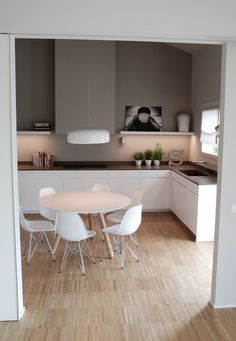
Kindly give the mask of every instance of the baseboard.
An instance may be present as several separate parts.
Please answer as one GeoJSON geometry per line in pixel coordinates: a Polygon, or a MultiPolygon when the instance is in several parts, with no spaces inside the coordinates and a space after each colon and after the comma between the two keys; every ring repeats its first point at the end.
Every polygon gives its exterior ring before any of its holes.
{"type": "Polygon", "coordinates": [[[223,309],[232,308],[236,308],[236,303],[232,304],[224,305],[214,304],[210,299],[209,304],[215,309],[223,309]]]}

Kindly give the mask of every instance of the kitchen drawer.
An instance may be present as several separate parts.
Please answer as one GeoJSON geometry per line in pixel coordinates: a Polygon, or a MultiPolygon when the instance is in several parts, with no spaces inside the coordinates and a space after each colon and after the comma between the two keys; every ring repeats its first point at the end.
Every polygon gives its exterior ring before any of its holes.
{"type": "Polygon", "coordinates": [[[170,171],[168,170],[141,170],[140,173],[140,177],[143,178],[158,178],[160,177],[169,178],[170,174],[170,171]]]}
{"type": "Polygon", "coordinates": [[[108,177],[111,178],[135,178],[139,177],[139,175],[140,171],[138,170],[122,170],[116,171],[116,170],[114,171],[108,171],[108,177]]]}
{"type": "Polygon", "coordinates": [[[189,190],[195,194],[198,194],[198,185],[194,183],[190,180],[181,175],[178,174],[172,171],[171,174],[171,178],[176,181],[178,182],[189,190]]]}
{"type": "Polygon", "coordinates": [[[104,170],[75,170],[65,170],[67,171],[62,171],[61,173],[64,179],[65,178],[102,178],[107,178],[108,176],[108,171],[104,170]]]}

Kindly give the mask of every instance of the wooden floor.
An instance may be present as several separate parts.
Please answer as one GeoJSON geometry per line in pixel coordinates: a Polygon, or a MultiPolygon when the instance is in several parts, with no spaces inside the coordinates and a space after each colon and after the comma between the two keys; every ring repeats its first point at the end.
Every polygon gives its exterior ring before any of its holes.
{"type": "MultiPolygon", "coordinates": [[[[176,340],[185,341],[236,340],[236,309],[224,309],[214,311],[209,304],[211,279],[213,243],[195,243],[192,236],[178,219],[172,213],[145,213],[143,217],[143,222],[137,234],[140,244],[139,250],[140,262],[135,262],[132,258],[128,258],[124,270],[120,270],[119,263],[116,258],[112,260],[107,259],[94,265],[85,259],[86,276],[82,276],[74,259],[69,262],[64,273],[59,274],[58,270],[64,246],[63,240],[59,245],[56,263],[48,259],[46,253],[39,249],[33,258],[28,272],[23,258],[24,295],[25,313],[20,322],[8,322],[0,323],[0,340],[18,341],[55,340],[103,341],[130,340],[176,340]]],[[[104,244],[97,235],[91,243],[95,255],[99,257],[103,251],[104,244]]],[[[24,234],[21,243],[25,242],[24,234]]]]}

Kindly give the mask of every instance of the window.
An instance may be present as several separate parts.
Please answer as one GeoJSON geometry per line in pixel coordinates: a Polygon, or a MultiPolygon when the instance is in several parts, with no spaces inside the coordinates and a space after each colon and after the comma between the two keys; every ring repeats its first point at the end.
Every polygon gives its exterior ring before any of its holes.
{"type": "Polygon", "coordinates": [[[202,110],[201,136],[200,139],[201,140],[202,148],[202,152],[211,155],[218,156],[218,130],[220,119],[220,114],[219,107],[217,106],[205,109],[202,110]]]}

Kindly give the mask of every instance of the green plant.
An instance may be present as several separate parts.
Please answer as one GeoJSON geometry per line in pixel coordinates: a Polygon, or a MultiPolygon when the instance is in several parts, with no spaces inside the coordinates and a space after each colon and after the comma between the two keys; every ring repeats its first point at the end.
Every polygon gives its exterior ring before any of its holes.
{"type": "Polygon", "coordinates": [[[162,146],[158,143],[157,143],[155,148],[153,152],[153,159],[156,160],[162,160],[164,153],[162,146]]]}
{"type": "Polygon", "coordinates": [[[144,153],[145,159],[148,160],[152,160],[153,156],[153,151],[149,149],[147,149],[144,153]]]}
{"type": "Polygon", "coordinates": [[[143,160],[144,156],[145,155],[141,152],[136,152],[133,156],[134,160],[143,160]]]}

